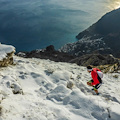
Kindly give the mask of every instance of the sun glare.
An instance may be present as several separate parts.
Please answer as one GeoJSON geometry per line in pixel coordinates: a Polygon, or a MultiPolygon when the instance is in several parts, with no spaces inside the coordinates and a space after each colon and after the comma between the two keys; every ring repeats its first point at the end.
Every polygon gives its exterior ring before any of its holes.
{"type": "Polygon", "coordinates": [[[120,2],[117,2],[115,8],[116,9],[120,8],[120,2]]]}
{"type": "Polygon", "coordinates": [[[113,0],[109,3],[109,7],[108,5],[109,9],[111,9],[111,10],[120,8],[120,0],[113,0]]]}

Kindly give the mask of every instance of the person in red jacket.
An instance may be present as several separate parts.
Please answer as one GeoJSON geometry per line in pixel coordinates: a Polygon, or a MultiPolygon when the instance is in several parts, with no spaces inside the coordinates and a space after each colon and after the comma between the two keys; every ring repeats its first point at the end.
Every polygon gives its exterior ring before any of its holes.
{"type": "Polygon", "coordinates": [[[92,86],[93,86],[93,89],[91,89],[95,91],[98,96],[99,94],[98,89],[101,85],[102,83],[102,79],[101,81],[100,75],[97,74],[102,73],[98,68],[91,68],[93,67],[89,65],[88,67],[87,65],[87,70],[90,74],[91,73],[92,80],[88,81],[87,84],[87,85],[92,86]]]}

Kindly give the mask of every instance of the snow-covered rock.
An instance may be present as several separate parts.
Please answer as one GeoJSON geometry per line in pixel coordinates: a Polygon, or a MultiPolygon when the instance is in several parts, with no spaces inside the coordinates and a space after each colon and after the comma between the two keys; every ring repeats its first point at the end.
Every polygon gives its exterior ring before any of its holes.
{"type": "Polygon", "coordinates": [[[67,84],[67,88],[72,89],[74,85],[73,81],[68,81],[67,84]]]}
{"type": "Polygon", "coordinates": [[[23,92],[21,86],[17,83],[13,83],[11,86],[11,88],[14,90],[12,90],[14,94],[22,94],[23,92]]]}
{"type": "Polygon", "coordinates": [[[119,82],[120,84],[120,79],[119,73],[114,73],[104,74],[103,83],[99,90],[100,94],[101,95],[97,96],[92,94],[91,87],[87,86],[86,82],[91,79],[90,75],[87,71],[85,67],[82,67],[75,64],[63,63],[59,62],[54,62],[49,60],[37,59],[33,58],[31,59],[14,56],[14,61],[16,62],[16,66],[9,66],[6,68],[1,68],[0,77],[0,97],[1,101],[0,108],[0,120],[119,120],[120,116],[120,110],[119,112],[120,104],[120,89],[119,82]],[[74,84],[72,89],[67,88],[67,83],[74,84]],[[16,93],[22,90],[24,94],[14,94],[13,89],[16,93]],[[113,77],[115,75],[119,76],[117,78],[113,77]],[[51,71],[52,68],[52,73],[51,71]]]}
{"type": "Polygon", "coordinates": [[[0,43],[0,66],[8,66],[9,64],[13,64],[13,55],[15,52],[15,47],[14,47],[10,45],[5,45],[0,43]]]}

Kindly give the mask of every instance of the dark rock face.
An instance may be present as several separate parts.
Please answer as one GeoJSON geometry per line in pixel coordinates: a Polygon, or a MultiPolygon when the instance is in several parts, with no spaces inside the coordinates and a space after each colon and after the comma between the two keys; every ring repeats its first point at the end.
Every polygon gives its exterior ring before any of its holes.
{"type": "Polygon", "coordinates": [[[30,58],[34,58],[32,57],[37,58],[44,59],[48,59],[58,62],[68,62],[76,57],[71,55],[70,55],[66,53],[60,52],[55,50],[53,45],[49,45],[51,46],[46,47],[46,49],[38,50],[34,50],[30,52],[24,52],[24,55],[23,53],[19,53],[16,55],[23,57],[30,58]]]}
{"type": "Polygon", "coordinates": [[[106,14],[97,22],[91,26],[87,29],[77,35],[76,37],[79,41],[75,43],[69,44],[66,45],[61,48],[61,51],[64,51],[71,54],[78,54],[76,55],[80,56],[84,54],[88,54],[94,51],[103,51],[100,53],[107,53],[112,54],[116,57],[120,57],[120,24],[120,8],[116,10],[114,10],[106,14]],[[88,48],[88,50],[86,50],[85,51],[85,47],[88,48]],[[84,52],[81,51],[83,51],[84,49],[84,52]],[[84,47],[82,46],[86,46],[84,47]],[[99,42],[100,41],[102,42],[99,42]],[[92,43],[94,44],[91,44],[92,43]]]}
{"type": "Polygon", "coordinates": [[[55,46],[51,45],[46,47],[46,51],[52,51],[50,52],[55,51],[54,47],[55,46]]]}

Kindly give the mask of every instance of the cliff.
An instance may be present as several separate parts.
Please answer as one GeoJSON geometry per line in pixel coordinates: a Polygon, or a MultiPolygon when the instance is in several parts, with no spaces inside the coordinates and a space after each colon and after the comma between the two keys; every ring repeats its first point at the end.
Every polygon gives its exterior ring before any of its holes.
{"type": "Polygon", "coordinates": [[[120,8],[116,10],[114,10],[106,14],[99,20],[94,24],[87,29],[77,35],[76,37],[78,40],[77,42],[69,44],[67,44],[60,49],[60,50],[68,53],[74,55],[80,56],[84,54],[88,54],[92,52],[96,51],[102,54],[112,54],[116,57],[120,57],[120,24],[120,8]]]}

